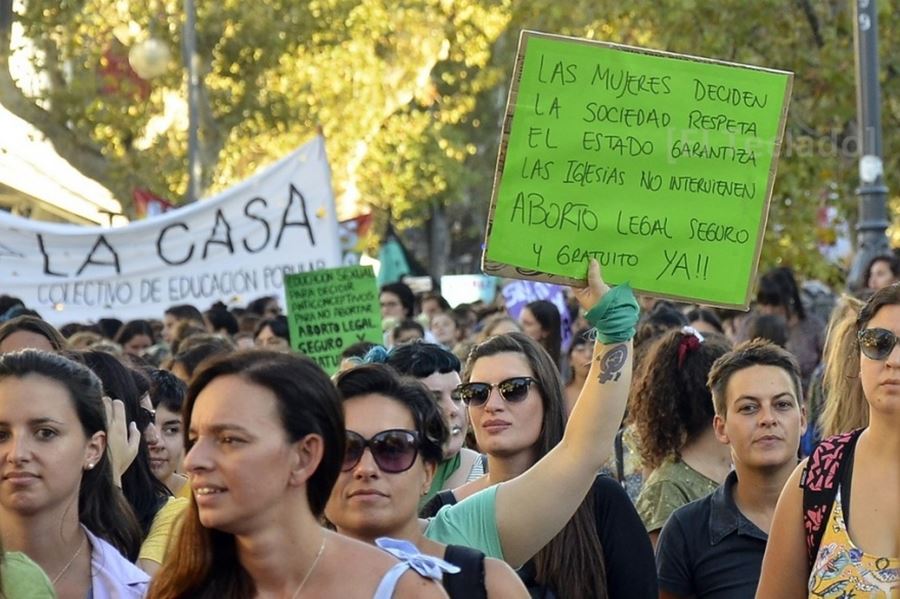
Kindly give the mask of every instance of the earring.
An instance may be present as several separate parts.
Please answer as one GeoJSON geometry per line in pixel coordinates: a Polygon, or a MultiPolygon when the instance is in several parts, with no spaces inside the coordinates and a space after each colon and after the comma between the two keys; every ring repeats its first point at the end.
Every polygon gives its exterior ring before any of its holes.
{"type": "Polygon", "coordinates": [[[86,467],[86,470],[90,470],[94,468],[95,464],[93,463],[88,463],[86,467]]]}

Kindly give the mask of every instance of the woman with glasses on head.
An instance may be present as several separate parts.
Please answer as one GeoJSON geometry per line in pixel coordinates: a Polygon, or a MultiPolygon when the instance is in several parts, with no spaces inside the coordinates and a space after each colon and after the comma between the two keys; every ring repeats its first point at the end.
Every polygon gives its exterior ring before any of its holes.
{"type": "Polygon", "coordinates": [[[410,564],[396,561],[389,554],[320,527],[323,509],[343,463],[345,432],[338,394],[327,375],[310,359],[296,355],[256,350],[223,356],[205,364],[192,380],[184,408],[188,453],[184,462],[194,492],[176,544],[154,581],[148,597],[154,599],[252,597],[304,598],[339,597],[343,599],[404,597],[428,599],[447,596],[438,585],[409,571],[410,564]]]}
{"type": "Polygon", "coordinates": [[[900,596],[900,346],[900,283],[878,290],[862,308],[857,319],[860,356],[859,377],[869,409],[869,424],[867,428],[825,439],[796,469],[782,492],[774,517],[757,594],[761,598],[887,598],[900,596]]]}
{"type": "Polygon", "coordinates": [[[465,547],[445,544],[426,538],[426,524],[417,517],[419,499],[427,493],[438,466],[442,463],[448,432],[441,411],[425,386],[415,379],[400,376],[395,370],[383,364],[366,364],[343,373],[337,378],[336,385],[342,397],[347,430],[347,444],[341,471],[325,510],[325,515],[341,534],[406,554],[423,554],[437,558],[457,567],[459,571],[447,568],[443,576],[444,587],[451,599],[505,598],[528,597],[527,592],[513,570],[501,560],[485,559],[485,553],[465,547]],[[410,546],[379,540],[380,536],[409,542],[410,546]]]}
{"type": "Polygon", "coordinates": [[[113,485],[112,467],[107,448],[107,426],[100,381],[89,369],[67,358],[41,351],[28,350],[0,356],[0,532],[5,550],[22,552],[40,565],[50,578],[58,597],[66,599],[103,598],[137,599],[144,596],[149,578],[129,561],[136,559],[141,540],[141,528],[122,492],[113,485]]]}
{"type": "MultiPolygon", "coordinates": [[[[631,375],[631,339],[637,319],[637,304],[627,286],[608,291],[599,276],[599,266],[592,260],[589,288],[575,292],[597,333],[589,373],[567,423],[565,417],[564,391],[557,368],[545,350],[534,340],[518,332],[487,339],[471,352],[458,393],[465,404],[480,448],[488,454],[488,474],[457,489],[450,495],[438,495],[422,512],[436,515],[425,535],[437,539],[431,531],[444,520],[458,521],[455,512],[470,513],[470,519],[494,518],[504,559],[516,567],[527,564],[519,573],[535,597],[657,597],[656,573],[652,550],[634,508],[621,486],[610,478],[596,476],[612,453],[613,440],[622,418],[631,375]]],[[[494,556],[487,535],[469,543],[494,556]]]]}

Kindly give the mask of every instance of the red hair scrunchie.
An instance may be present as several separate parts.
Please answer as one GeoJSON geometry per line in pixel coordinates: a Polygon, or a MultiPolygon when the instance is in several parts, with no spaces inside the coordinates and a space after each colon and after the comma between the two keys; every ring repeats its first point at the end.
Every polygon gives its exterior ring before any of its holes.
{"type": "Polygon", "coordinates": [[[688,352],[698,350],[703,340],[702,336],[690,327],[685,327],[681,330],[683,335],[679,343],[677,351],[677,361],[679,369],[683,368],[685,358],[688,352]]]}

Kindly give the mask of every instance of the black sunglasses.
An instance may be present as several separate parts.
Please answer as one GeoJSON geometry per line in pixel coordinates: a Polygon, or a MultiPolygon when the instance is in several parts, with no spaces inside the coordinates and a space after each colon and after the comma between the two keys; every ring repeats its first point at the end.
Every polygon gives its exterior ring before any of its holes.
{"type": "Polygon", "coordinates": [[[881,361],[887,359],[897,344],[900,343],[900,338],[892,332],[886,329],[880,328],[868,328],[859,332],[858,339],[861,351],[865,356],[872,360],[881,361]]]}
{"type": "Polygon", "coordinates": [[[525,376],[506,379],[494,385],[482,382],[474,382],[464,383],[458,386],[455,391],[460,399],[467,405],[481,406],[489,399],[491,390],[496,387],[504,400],[511,403],[522,402],[527,396],[530,384],[536,383],[535,379],[525,376]]]}
{"type": "Polygon", "coordinates": [[[417,458],[419,446],[418,436],[416,432],[403,429],[390,429],[377,433],[367,440],[354,431],[346,431],[346,445],[342,471],[346,472],[356,467],[362,458],[366,448],[370,449],[373,459],[380,470],[386,473],[401,473],[411,468],[417,458]]]}
{"type": "Polygon", "coordinates": [[[147,409],[139,406],[136,417],[136,424],[139,431],[143,432],[151,424],[155,424],[155,411],[147,409]]]}

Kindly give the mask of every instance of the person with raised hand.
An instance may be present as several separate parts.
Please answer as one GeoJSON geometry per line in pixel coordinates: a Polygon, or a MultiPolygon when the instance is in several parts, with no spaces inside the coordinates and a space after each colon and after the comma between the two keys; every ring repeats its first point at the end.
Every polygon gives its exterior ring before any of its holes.
{"type": "Polygon", "coordinates": [[[808,459],[798,465],[784,487],[775,510],[756,597],[763,599],[824,598],[887,598],[900,596],[900,423],[900,283],[878,290],[863,306],[856,321],[859,347],[859,377],[869,410],[869,425],[865,428],[827,438],[816,447],[808,459]]]}
{"type": "Polygon", "coordinates": [[[596,332],[590,371],[567,423],[562,382],[549,354],[535,341],[520,332],[497,336],[478,345],[470,354],[463,382],[456,391],[467,406],[480,448],[488,454],[489,467],[486,476],[456,489],[450,497],[437,496],[422,513],[435,514],[425,530],[425,537],[442,543],[468,545],[518,568],[528,563],[520,573],[533,595],[551,592],[560,597],[657,597],[657,588],[652,549],[630,500],[617,482],[597,474],[613,452],[613,441],[621,422],[630,385],[632,369],[632,339],[638,316],[638,304],[627,284],[611,289],[602,280],[598,262],[591,260],[587,287],[574,292],[596,332]]]}
{"type": "Polygon", "coordinates": [[[416,561],[397,561],[387,553],[322,528],[319,521],[343,462],[345,432],[339,397],[327,374],[307,357],[277,352],[253,350],[219,357],[205,364],[193,377],[184,406],[187,454],[184,461],[193,494],[179,534],[149,592],[150,599],[249,597],[310,598],[314,597],[371,598],[403,597],[429,599],[447,596],[439,585],[425,577],[437,574],[416,561]]]}

